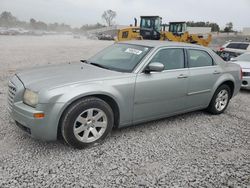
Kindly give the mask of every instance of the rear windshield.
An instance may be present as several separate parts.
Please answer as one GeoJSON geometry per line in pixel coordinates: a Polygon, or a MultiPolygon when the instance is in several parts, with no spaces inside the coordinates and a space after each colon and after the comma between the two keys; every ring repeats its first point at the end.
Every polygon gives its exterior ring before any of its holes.
{"type": "Polygon", "coordinates": [[[228,44],[226,48],[240,49],[245,50],[248,48],[249,44],[245,43],[232,43],[228,44]]]}

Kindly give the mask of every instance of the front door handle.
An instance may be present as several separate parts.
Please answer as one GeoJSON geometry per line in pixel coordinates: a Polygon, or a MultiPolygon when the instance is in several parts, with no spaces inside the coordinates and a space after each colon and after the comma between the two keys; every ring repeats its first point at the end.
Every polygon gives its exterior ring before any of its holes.
{"type": "Polygon", "coordinates": [[[188,78],[188,75],[182,74],[180,74],[177,78],[179,79],[188,78]]]}

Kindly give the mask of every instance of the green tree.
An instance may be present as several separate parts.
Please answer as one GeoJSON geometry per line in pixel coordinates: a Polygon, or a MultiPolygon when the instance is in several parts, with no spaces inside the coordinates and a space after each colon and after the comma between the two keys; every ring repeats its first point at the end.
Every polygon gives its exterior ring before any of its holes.
{"type": "Polygon", "coordinates": [[[233,32],[233,23],[232,22],[228,22],[226,25],[226,26],[224,30],[224,32],[233,32]]]}
{"type": "Polygon", "coordinates": [[[0,18],[0,25],[6,27],[11,27],[16,25],[17,23],[17,18],[12,15],[11,12],[10,12],[5,11],[1,13],[0,18]]]}
{"type": "Polygon", "coordinates": [[[220,30],[220,28],[218,24],[216,23],[209,23],[209,25],[207,26],[211,27],[211,31],[214,32],[219,32],[220,30]]]}

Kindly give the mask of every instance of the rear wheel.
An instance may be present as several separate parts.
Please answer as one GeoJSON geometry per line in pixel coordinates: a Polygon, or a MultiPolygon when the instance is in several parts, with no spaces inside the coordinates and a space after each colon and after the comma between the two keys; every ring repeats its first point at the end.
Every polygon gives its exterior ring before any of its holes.
{"type": "Polygon", "coordinates": [[[211,101],[207,110],[211,113],[214,114],[219,114],[223,113],[226,109],[229,103],[231,96],[231,91],[229,87],[230,86],[225,85],[221,85],[215,92],[213,97],[211,101]]]}
{"type": "Polygon", "coordinates": [[[88,97],[90,98],[85,98],[78,101],[74,103],[67,109],[62,118],[61,125],[61,129],[62,135],[65,141],[70,145],[76,148],[80,149],[85,147],[91,145],[99,143],[109,134],[112,129],[114,123],[114,119],[113,112],[110,106],[104,101],[98,98],[92,97],[88,97]]]}

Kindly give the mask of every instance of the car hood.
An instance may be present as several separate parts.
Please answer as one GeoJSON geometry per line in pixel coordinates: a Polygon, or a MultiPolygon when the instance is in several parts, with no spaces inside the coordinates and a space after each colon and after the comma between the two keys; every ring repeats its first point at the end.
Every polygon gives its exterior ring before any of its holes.
{"type": "Polygon", "coordinates": [[[123,73],[109,70],[94,66],[89,64],[83,63],[69,63],[71,64],[48,65],[50,66],[39,67],[23,71],[16,74],[23,83],[25,87],[38,92],[44,88],[48,89],[52,89],[56,87],[60,87],[71,84],[75,84],[83,82],[91,82],[114,78],[115,77],[119,77],[127,75],[129,73],[123,73]]]}
{"type": "Polygon", "coordinates": [[[235,61],[237,62],[233,62],[241,66],[242,69],[250,69],[250,62],[246,61],[235,61]]]}

